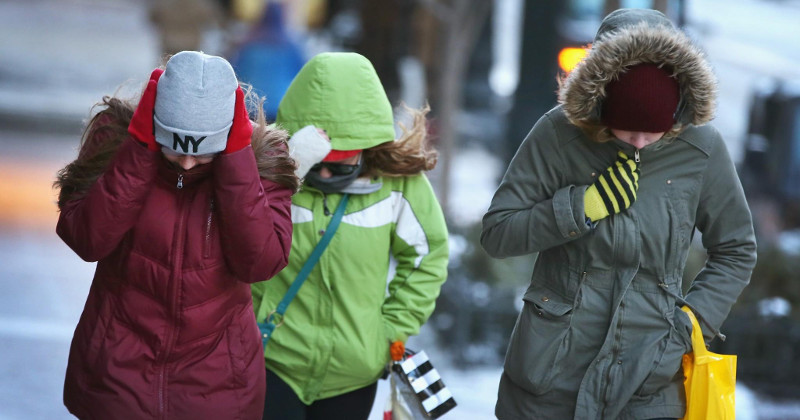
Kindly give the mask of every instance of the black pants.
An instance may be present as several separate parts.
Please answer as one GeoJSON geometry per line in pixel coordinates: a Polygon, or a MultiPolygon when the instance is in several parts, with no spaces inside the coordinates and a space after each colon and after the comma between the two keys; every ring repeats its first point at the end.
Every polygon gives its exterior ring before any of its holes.
{"type": "Polygon", "coordinates": [[[267,387],[263,420],[367,420],[375,399],[377,387],[377,382],[366,387],[333,397],[316,401],[309,405],[304,404],[290,387],[275,374],[266,369],[267,387]]]}

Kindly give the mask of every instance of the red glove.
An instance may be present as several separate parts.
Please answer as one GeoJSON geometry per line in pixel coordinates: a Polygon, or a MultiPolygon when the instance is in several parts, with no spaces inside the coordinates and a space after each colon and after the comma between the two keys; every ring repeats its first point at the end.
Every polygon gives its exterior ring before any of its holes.
{"type": "Polygon", "coordinates": [[[143,144],[151,151],[159,151],[162,147],[155,141],[153,119],[158,80],[165,70],[156,68],[152,73],[138,105],[134,113],[128,128],[128,132],[137,140],[143,144]]]}
{"type": "Polygon", "coordinates": [[[226,147],[222,154],[229,154],[240,150],[251,144],[251,137],[253,130],[245,104],[244,97],[244,93],[239,86],[236,91],[235,107],[232,125],[228,137],[226,147]]]}

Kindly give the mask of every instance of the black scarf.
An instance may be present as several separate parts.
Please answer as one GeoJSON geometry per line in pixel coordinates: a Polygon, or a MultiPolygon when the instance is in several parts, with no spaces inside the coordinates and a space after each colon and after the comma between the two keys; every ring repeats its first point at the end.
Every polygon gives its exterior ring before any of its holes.
{"type": "Polygon", "coordinates": [[[360,159],[357,165],[357,169],[350,174],[346,175],[333,175],[328,178],[322,178],[318,171],[312,170],[307,173],[304,182],[313,187],[327,194],[332,193],[339,193],[357,179],[361,172],[363,167],[362,161],[360,159]]]}

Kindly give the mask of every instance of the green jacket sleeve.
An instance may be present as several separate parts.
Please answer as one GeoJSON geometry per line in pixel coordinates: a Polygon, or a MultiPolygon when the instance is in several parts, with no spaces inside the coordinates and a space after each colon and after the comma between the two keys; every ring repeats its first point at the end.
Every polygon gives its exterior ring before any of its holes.
{"type": "Polygon", "coordinates": [[[405,341],[409,336],[417,334],[422,325],[432,313],[442,284],[446,280],[449,251],[447,229],[441,208],[426,177],[423,174],[406,178],[402,185],[402,198],[396,212],[395,224],[392,233],[392,256],[396,261],[395,275],[388,284],[388,295],[383,304],[382,309],[386,338],[391,341],[398,340],[405,341]]]}
{"type": "MultiPolygon", "coordinates": [[[[742,187],[726,147],[719,135],[713,128],[707,127],[713,134],[708,166],[705,171],[700,198],[697,209],[696,226],[702,234],[703,247],[707,250],[708,257],[704,267],[694,280],[684,299],[698,311],[700,316],[714,328],[719,329],[737,298],[748,283],[756,261],[756,246],[751,216],[742,187]]],[[[711,340],[713,334],[709,329],[703,328],[706,340],[711,340]]]]}
{"type": "Polygon", "coordinates": [[[562,170],[564,166],[556,132],[550,119],[546,114],[535,125],[523,142],[511,162],[493,198],[488,211],[484,216],[481,243],[486,252],[493,257],[500,258],[523,255],[542,251],[565,243],[580,237],[592,228],[586,223],[583,205],[583,197],[587,186],[567,185],[562,170]]]}

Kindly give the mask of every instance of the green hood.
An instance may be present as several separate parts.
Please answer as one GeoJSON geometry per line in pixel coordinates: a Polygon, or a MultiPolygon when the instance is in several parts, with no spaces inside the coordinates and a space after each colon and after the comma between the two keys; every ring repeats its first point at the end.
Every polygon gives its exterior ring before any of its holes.
{"type": "Polygon", "coordinates": [[[302,68],[289,87],[279,106],[276,123],[288,131],[290,135],[307,125],[313,125],[326,131],[331,140],[333,149],[340,150],[366,149],[393,140],[395,136],[392,108],[376,72],[369,60],[359,54],[351,53],[332,52],[319,54],[314,57],[302,68]]]}

